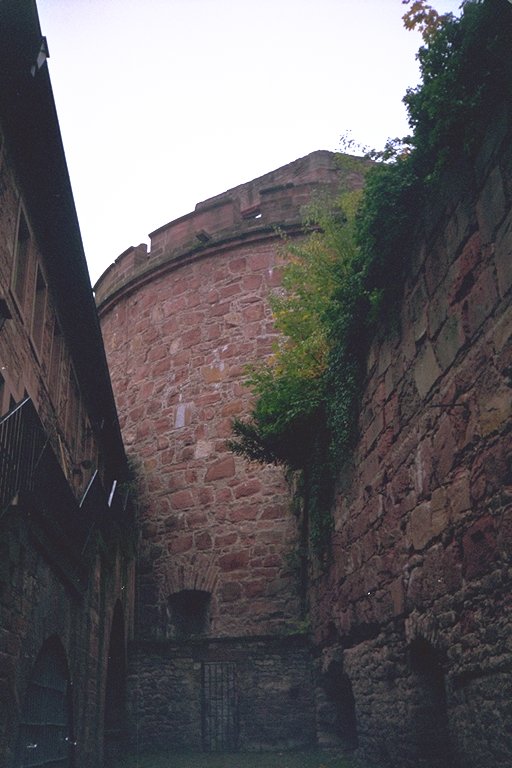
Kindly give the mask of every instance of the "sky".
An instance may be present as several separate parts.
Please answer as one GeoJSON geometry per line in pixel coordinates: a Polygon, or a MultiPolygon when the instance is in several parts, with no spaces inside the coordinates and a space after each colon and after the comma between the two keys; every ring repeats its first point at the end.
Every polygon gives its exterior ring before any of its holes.
{"type": "MultiPolygon", "coordinates": [[[[125,249],[148,241],[148,233],[194,209],[196,203],[277,168],[318,149],[340,150],[344,135],[363,146],[381,149],[387,138],[406,135],[409,129],[402,99],[408,87],[415,87],[419,80],[416,53],[421,43],[419,33],[404,30],[401,18],[405,9],[400,0],[37,0],[40,22],[50,50],[49,68],[84,246],[93,283],[125,249]]],[[[457,12],[461,0],[432,0],[437,10],[457,12]]]]}

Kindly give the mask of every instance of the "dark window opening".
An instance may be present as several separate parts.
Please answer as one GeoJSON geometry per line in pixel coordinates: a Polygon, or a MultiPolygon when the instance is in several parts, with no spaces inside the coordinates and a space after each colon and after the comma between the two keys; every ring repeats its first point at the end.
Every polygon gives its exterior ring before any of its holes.
{"type": "Polygon", "coordinates": [[[37,349],[41,349],[44,327],[46,303],[46,295],[47,293],[46,284],[40,269],[38,265],[35,291],[32,324],[32,337],[37,349]]]}
{"type": "Polygon", "coordinates": [[[21,210],[18,225],[15,256],[13,286],[14,292],[21,308],[24,309],[29,267],[30,234],[25,216],[21,210]]]}
{"type": "Polygon", "coordinates": [[[58,409],[59,404],[60,384],[60,377],[63,342],[63,338],[57,321],[55,320],[53,332],[52,346],[50,360],[49,382],[50,392],[54,405],[58,409]]]}
{"type": "Polygon", "coordinates": [[[26,693],[19,726],[16,758],[14,764],[22,768],[37,768],[41,766],[56,768],[71,768],[74,743],[72,731],[70,688],[66,659],[60,643],[55,637],[45,643],[35,664],[26,693]]]}
{"type": "Polygon", "coordinates": [[[196,635],[203,635],[207,632],[209,621],[210,593],[202,590],[183,590],[170,596],[169,601],[169,608],[171,635],[176,639],[186,638],[196,635]]]}
{"type": "Polygon", "coordinates": [[[242,219],[246,220],[253,219],[261,219],[262,215],[260,207],[257,205],[249,208],[241,212],[242,219]]]}

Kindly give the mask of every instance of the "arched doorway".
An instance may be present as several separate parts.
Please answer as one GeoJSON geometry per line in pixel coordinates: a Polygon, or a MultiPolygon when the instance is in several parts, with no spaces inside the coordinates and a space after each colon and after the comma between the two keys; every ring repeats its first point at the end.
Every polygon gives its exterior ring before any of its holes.
{"type": "Polygon", "coordinates": [[[350,678],[343,669],[343,663],[339,660],[333,660],[324,671],[320,681],[322,686],[317,692],[317,725],[319,742],[324,746],[329,747],[339,746],[345,751],[351,751],[357,748],[358,742],[356,711],[356,704],[350,678]]]}
{"type": "Polygon", "coordinates": [[[73,764],[73,750],[74,742],[72,728],[70,685],[68,667],[64,649],[56,636],[46,641],[41,650],[35,663],[26,692],[19,726],[14,768],[36,768],[43,766],[54,768],[71,768],[73,764]]]}
{"type": "Polygon", "coordinates": [[[105,712],[104,725],[105,755],[109,757],[119,755],[123,741],[123,735],[126,729],[126,662],[124,614],[120,600],[115,605],[112,622],[109,643],[105,696],[105,712]]]}
{"type": "Polygon", "coordinates": [[[439,652],[428,642],[419,637],[412,642],[409,651],[410,664],[415,684],[415,703],[412,727],[415,738],[415,744],[417,756],[426,761],[431,768],[446,768],[451,767],[445,677],[439,652]]]}

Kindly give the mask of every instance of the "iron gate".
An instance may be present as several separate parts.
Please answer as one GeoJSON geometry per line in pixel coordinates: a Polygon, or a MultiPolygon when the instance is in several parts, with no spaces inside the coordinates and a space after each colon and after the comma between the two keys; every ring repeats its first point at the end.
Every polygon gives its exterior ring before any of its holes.
{"type": "Polygon", "coordinates": [[[236,665],[231,662],[203,662],[202,667],[202,734],[203,750],[209,752],[234,751],[238,749],[239,737],[239,722],[236,665]]]}

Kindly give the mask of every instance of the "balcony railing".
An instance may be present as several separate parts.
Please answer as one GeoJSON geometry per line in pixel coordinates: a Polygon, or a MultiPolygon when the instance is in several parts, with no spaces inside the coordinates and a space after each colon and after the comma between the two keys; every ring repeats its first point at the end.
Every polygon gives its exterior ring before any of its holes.
{"type": "Polygon", "coordinates": [[[35,471],[45,449],[47,439],[43,428],[30,398],[26,398],[0,420],[0,514],[4,512],[7,507],[20,492],[33,490],[35,479],[35,471]]]}
{"type": "Polygon", "coordinates": [[[0,519],[13,504],[17,503],[27,516],[30,531],[62,570],[66,561],[67,576],[80,588],[85,577],[82,559],[93,529],[97,527],[107,534],[113,524],[126,525],[125,509],[114,485],[110,494],[105,491],[99,473],[95,473],[80,503],[76,500],[73,490],[66,477],[32,401],[28,397],[0,420],[0,519]]]}

